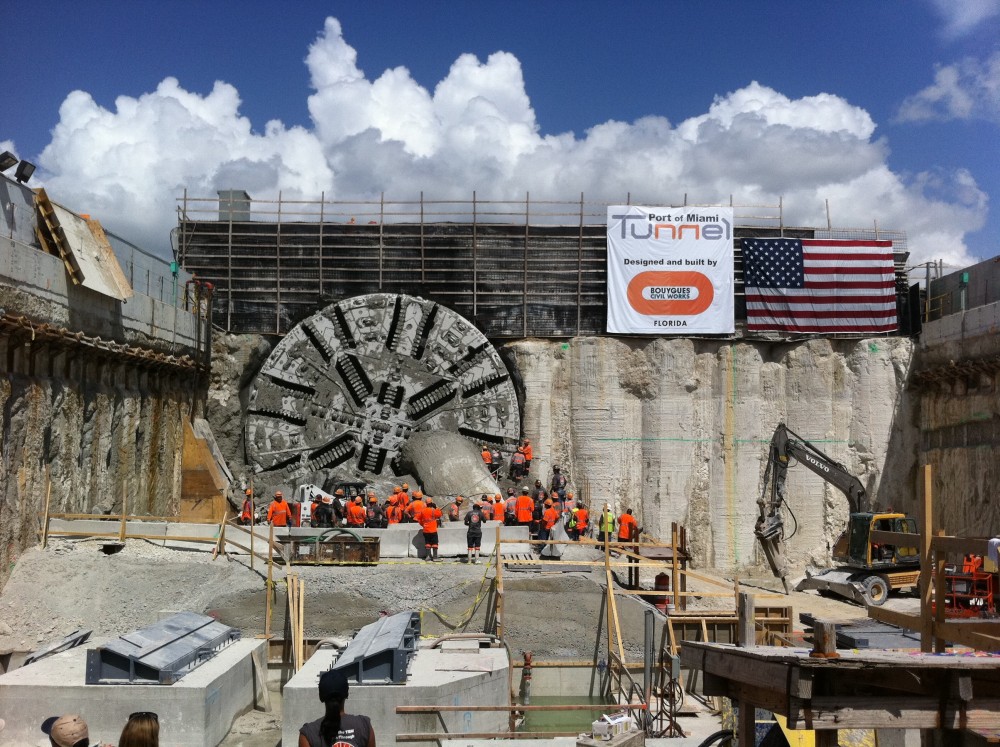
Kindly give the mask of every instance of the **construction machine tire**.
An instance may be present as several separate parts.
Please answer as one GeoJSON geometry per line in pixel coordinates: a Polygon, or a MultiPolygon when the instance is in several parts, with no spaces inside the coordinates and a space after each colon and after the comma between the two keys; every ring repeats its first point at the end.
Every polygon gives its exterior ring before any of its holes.
{"type": "Polygon", "coordinates": [[[866,604],[870,606],[882,606],[888,598],[890,587],[888,582],[883,576],[869,576],[863,580],[863,592],[866,604]]]}

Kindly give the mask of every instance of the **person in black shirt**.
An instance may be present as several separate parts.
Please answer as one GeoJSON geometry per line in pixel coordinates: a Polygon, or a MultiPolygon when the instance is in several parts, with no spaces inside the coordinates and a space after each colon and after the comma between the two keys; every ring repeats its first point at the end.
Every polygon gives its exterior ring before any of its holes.
{"type": "Polygon", "coordinates": [[[335,743],[347,747],[376,747],[375,733],[370,720],[367,716],[345,714],[344,705],[349,693],[349,687],[347,679],[343,672],[338,670],[330,670],[322,674],[319,680],[319,698],[325,705],[325,715],[320,719],[304,724],[300,729],[298,743],[299,747],[332,747],[335,743]]]}

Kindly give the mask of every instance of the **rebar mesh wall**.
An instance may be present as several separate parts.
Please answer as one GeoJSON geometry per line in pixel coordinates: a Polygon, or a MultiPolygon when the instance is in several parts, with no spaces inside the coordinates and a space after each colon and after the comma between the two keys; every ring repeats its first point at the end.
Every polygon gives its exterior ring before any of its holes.
{"type": "MultiPolygon", "coordinates": [[[[489,338],[562,337],[605,334],[606,317],[606,227],[603,221],[570,225],[464,222],[407,222],[333,223],[321,221],[291,222],[279,220],[181,220],[178,233],[181,262],[186,270],[215,285],[214,322],[234,333],[285,334],[300,320],[330,303],[352,296],[377,292],[400,292],[423,297],[451,308],[477,325],[489,338]]],[[[768,236],[893,239],[897,260],[897,295],[905,304],[907,283],[903,267],[905,238],[901,233],[870,229],[821,230],[757,225],[735,227],[736,313],[738,332],[745,316],[740,238],[768,236]]]]}

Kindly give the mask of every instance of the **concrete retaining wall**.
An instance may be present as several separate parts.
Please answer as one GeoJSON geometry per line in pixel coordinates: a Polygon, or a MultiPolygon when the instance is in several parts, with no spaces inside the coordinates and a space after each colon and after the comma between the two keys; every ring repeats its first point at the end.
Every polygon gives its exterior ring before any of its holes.
{"type": "Polygon", "coordinates": [[[238,640],[173,685],[86,685],[85,678],[87,650],[98,646],[96,642],[58,654],[0,676],[0,717],[6,721],[6,727],[0,734],[0,746],[15,745],[48,744],[40,729],[41,723],[50,716],[77,713],[88,723],[90,742],[116,744],[130,713],[151,710],[159,715],[161,744],[188,747],[214,747],[222,741],[236,717],[253,707],[255,685],[251,654],[259,650],[262,661],[266,660],[266,640],[238,640]]]}
{"type": "MultiPolygon", "coordinates": [[[[457,705],[506,704],[509,666],[506,650],[502,648],[486,648],[473,651],[440,649],[419,649],[412,659],[408,680],[405,685],[383,684],[351,685],[346,707],[347,712],[367,715],[375,727],[378,744],[383,747],[396,745],[395,735],[402,733],[425,732],[460,734],[464,732],[492,732],[507,731],[507,712],[444,712],[440,714],[395,714],[397,705],[457,705]]],[[[297,745],[298,731],[303,724],[323,717],[323,706],[318,698],[318,681],[322,672],[330,669],[335,657],[333,650],[321,650],[312,656],[305,665],[284,687],[282,745],[297,745]]],[[[435,741],[398,743],[433,746],[435,741]]]]}

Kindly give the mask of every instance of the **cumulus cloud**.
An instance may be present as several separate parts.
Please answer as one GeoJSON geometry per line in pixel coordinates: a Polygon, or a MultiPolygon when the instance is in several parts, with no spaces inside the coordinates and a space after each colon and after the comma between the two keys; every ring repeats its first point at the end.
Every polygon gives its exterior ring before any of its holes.
{"type": "Polygon", "coordinates": [[[388,199],[469,199],[474,190],[483,199],[575,200],[584,192],[588,201],[622,201],[630,194],[634,203],[676,204],[687,195],[690,203],[783,204],[785,225],[825,225],[827,201],[834,226],[906,229],[914,259],[942,258],[953,264],[969,263],[963,236],[983,225],[987,199],[967,172],[900,175],[886,167],[887,149],[867,112],[832,94],[793,99],[757,82],[717,97],[706,113],[675,124],[656,112],[633,122],[612,121],[596,124],[582,133],[544,134],[536,119],[517,57],[500,51],[483,60],[462,54],[432,91],[419,85],[402,66],[370,78],[358,65],[358,53],[345,41],[339,21],[331,18],[308,51],[310,128],[288,127],[274,120],[258,133],[240,112],[240,94],[230,85],[218,81],[208,94],[191,93],[172,77],[139,98],[118,97],[112,111],[100,107],[89,94],[78,90],[66,97],[51,141],[39,158],[40,178],[59,202],[100,217],[107,228],[149,247],[166,247],[169,230],[176,224],[175,204],[182,194],[210,199],[218,189],[245,189],[255,198],[352,200],[385,194],[388,199]]]}
{"type": "Polygon", "coordinates": [[[1000,50],[984,60],[967,58],[951,65],[937,67],[932,84],[904,100],[899,109],[898,120],[905,121],[967,119],[983,119],[1000,124],[1000,50]]]}
{"type": "Polygon", "coordinates": [[[985,21],[1000,14],[1000,0],[931,0],[931,4],[944,22],[942,29],[945,36],[952,39],[967,35],[985,21]]]}

